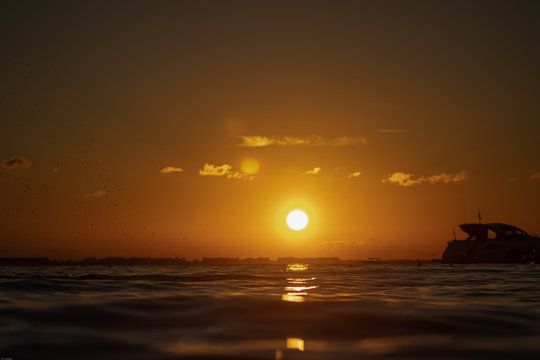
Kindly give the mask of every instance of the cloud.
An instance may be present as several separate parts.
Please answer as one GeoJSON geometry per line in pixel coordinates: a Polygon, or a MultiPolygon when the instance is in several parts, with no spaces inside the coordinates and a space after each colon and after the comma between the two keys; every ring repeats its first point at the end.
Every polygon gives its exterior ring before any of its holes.
{"type": "Polygon", "coordinates": [[[232,168],[230,165],[226,164],[221,165],[217,166],[206,163],[203,168],[203,169],[199,170],[199,175],[206,176],[223,176],[230,172],[232,168]]]}
{"type": "Polygon", "coordinates": [[[351,241],[344,241],[336,240],[338,241],[324,242],[319,243],[320,246],[339,247],[349,246],[353,244],[352,243],[351,241]]]}
{"type": "Polygon", "coordinates": [[[305,172],[305,175],[316,175],[320,173],[322,169],[320,167],[316,167],[312,169],[305,172]]]}
{"type": "Polygon", "coordinates": [[[425,181],[432,183],[437,183],[441,182],[447,184],[449,183],[460,182],[464,180],[468,177],[468,173],[465,171],[461,171],[460,173],[456,174],[449,174],[443,173],[427,177],[421,178],[418,180],[425,181]]]}
{"type": "Polygon", "coordinates": [[[452,174],[442,173],[429,176],[425,176],[414,179],[414,174],[411,174],[400,172],[393,173],[393,174],[382,180],[382,182],[388,182],[397,184],[401,186],[410,186],[419,184],[427,182],[432,184],[437,183],[442,183],[446,184],[464,181],[468,177],[468,173],[466,171],[462,171],[456,174],[452,174]]]}
{"type": "Polygon", "coordinates": [[[17,156],[7,160],[1,161],[0,164],[0,168],[10,170],[19,167],[24,168],[28,168],[32,165],[31,161],[21,156],[17,156]]]}
{"type": "Polygon", "coordinates": [[[354,246],[359,246],[366,245],[366,241],[364,240],[338,240],[334,241],[331,241],[319,243],[320,246],[339,247],[354,246]]]}
{"type": "Polygon", "coordinates": [[[413,178],[414,174],[409,174],[401,172],[397,172],[382,180],[382,182],[386,182],[395,183],[401,186],[411,186],[416,184],[420,184],[422,182],[419,180],[414,180],[413,178]]]}
{"type": "Polygon", "coordinates": [[[292,146],[296,145],[315,146],[350,146],[367,144],[367,140],[363,137],[340,137],[327,139],[320,136],[315,135],[299,137],[295,136],[272,137],[255,135],[256,136],[239,136],[237,137],[243,141],[235,146],[248,147],[262,147],[274,145],[277,146],[292,146]]]}
{"type": "Polygon", "coordinates": [[[206,163],[204,164],[203,169],[199,170],[199,175],[204,176],[224,176],[227,178],[236,179],[251,180],[255,177],[253,175],[245,174],[246,173],[232,171],[232,166],[228,164],[218,165],[214,165],[206,163]]]}
{"type": "Polygon", "coordinates": [[[182,168],[178,167],[167,166],[160,170],[160,173],[168,173],[179,172],[183,172],[184,170],[182,168]]]}
{"type": "Polygon", "coordinates": [[[56,167],[52,169],[53,174],[54,173],[58,173],[59,172],[59,168],[56,167]]]}
{"type": "Polygon", "coordinates": [[[232,171],[227,174],[227,178],[236,179],[247,180],[251,180],[255,177],[252,175],[247,174],[240,172],[234,172],[232,171]]]}
{"type": "Polygon", "coordinates": [[[398,134],[405,133],[408,131],[404,129],[390,128],[380,128],[376,130],[378,131],[378,132],[390,134],[398,134]]]}
{"type": "Polygon", "coordinates": [[[355,171],[357,172],[353,172],[347,175],[348,180],[349,179],[353,178],[358,177],[362,174],[360,171],[355,171]]]}
{"type": "Polygon", "coordinates": [[[329,139],[320,143],[316,143],[312,145],[329,146],[347,146],[364,145],[368,143],[367,139],[363,137],[339,137],[337,138],[329,139]]]}
{"type": "Polygon", "coordinates": [[[91,193],[87,193],[80,195],[75,195],[75,197],[95,198],[99,198],[107,196],[107,194],[105,190],[98,190],[91,193]]]}
{"type": "Polygon", "coordinates": [[[531,180],[540,179],[540,171],[538,171],[530,175],[530,177],[529,177],[531,180]]]}

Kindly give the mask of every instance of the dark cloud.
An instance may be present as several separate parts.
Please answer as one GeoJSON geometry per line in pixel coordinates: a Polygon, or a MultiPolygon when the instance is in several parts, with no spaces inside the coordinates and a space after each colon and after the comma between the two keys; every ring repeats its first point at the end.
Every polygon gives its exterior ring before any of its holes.
{"type": "Polygon", "coordinates": [[[531,174],[529,178],[532,180],[536,180],[540,179],[540,171],[538,171],[536,172],[532,174],[531,174]]]}
{"type": "Polygon", "coordinates": [[[0,162],[0,168],[10,170],[19,167],[25,168],[29,168],[32,164],[31,161],[21,156],[17,156],[5,161],[0,162]]]}

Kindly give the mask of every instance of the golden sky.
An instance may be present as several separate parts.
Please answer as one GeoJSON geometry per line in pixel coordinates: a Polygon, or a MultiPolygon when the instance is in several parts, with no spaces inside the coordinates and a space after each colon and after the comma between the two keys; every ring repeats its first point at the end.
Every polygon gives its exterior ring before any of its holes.
{"type": "Polygon", "coordinates": [[[4,1],[0,5],[0,72],[0,252],[5,256],[43,256],[78,259],[88,256],[138,256],[199,258],[203,256],[339,256],[343,258],[438,258],[459,223],[476,221],[479,210],[486,222],[507,222],[532,233],[540,233],[540,114],[539,95],[540,28],[538,2],[330,1],[255,1],[33,2],[4,1]],[[302,231],[289,230],[285,221],[288,212],[299,207],[309,215],[309,225],[302,231]]]}

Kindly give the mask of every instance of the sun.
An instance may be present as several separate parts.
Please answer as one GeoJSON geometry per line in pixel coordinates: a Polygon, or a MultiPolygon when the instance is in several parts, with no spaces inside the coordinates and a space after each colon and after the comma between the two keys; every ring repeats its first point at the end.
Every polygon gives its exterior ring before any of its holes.
{"type": "Polygon", "coordinates": [[[295,231],[299,231],[302,230],[308,225],[309,219],[306,213],[303,211],[299,209],[294,209],[296,210],[291,211],[287,216],[286,222],[289,228],[295,231]]]}

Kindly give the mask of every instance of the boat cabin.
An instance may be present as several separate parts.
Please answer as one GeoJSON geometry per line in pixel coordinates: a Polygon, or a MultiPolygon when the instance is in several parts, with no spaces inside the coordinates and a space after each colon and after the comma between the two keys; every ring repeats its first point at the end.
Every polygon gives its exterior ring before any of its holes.
{"type": "Polygon", "coordinates": [[[515,239],[528,237],[529,235],[523,230],[513,226],[500,223],[490,223],[486,224],[476,223],[471,223],[467,224],[461,224],[460,227],[464,232],[468,234],[467,240],[477,240],[481,241],[489,239],[515,239]]]}

